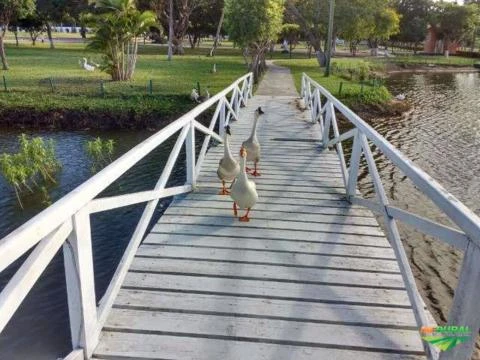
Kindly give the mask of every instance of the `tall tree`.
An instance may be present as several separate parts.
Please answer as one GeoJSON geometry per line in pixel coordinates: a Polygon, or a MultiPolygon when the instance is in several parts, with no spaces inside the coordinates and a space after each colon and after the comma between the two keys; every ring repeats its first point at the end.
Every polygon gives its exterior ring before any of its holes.
{"type": "Polygon", "coordinates": [[[172,39],[171,39],[173,54],[183,55],[184,53],[183,42],[190,24],[190,17],[193,12],[197,10],[202,2],[202,0],[142,0],[140,3],[142,9],[146,6],[156,12],[159,21],[162,25],[164,29],[170,33],[170,27],[172,30],[172,39]]]}
{"type": "Polygon", "coordinates": [[[317,59],[320,66],[325,66],[326,62],[326,56],[322,46],[322,42],[326,37],[326,24],[328,20],[328,1],[316,0],[287,0],[286,9],[286,13],[289,22],[294,22],[300,25],[301,29],[310,45],[314,48],[317,59]]]}
{"type": "Polygon", "coordinates": [[[399,33],[392,37],[393,40],[412,44],[415,52],[419,44],[425,40],[427,32],[427,29],[433,6],[433,0],[395,0],[393,4],[394,7],[400,16],[399,33]]]}
{"type": "Polygon", "coordinates": [[[173,0],[169,0],[169,6],[168,15],[169,13],[168,22],[168,61],[172,61],[173,52],[173,48],[174,28],[174,15],[173,17],[174,11],[173,0]]]}
{"type": "Polygon", "coordinates": [[[106,72],[110,74],[113,80],[118,81],[131,80],[136,66],[138,47],[138,38],[152,27],[156,25],[156,17],[154,13],[149,11],[142,12],[137,9],[134,0],[97,0],[96,6],[100,12],[96,14],[89,14],[85,15],[83,20],[96,31],[89,47],[100,50],[104,53],[104,63],[102,67],[106,72]]]}
{"type": "Polygon", "coordinates": [[[24,17],[33,12],[35,8],[35,4],[34,0],[0,0],[0,57],[2,62],[2,66],[3,70],[8,70],[9,68],[5,51],[4,43],[4,39],[9,26],[10,22],[19,18],[24,17]]]}
{"type": "Polygon", "coordinates": [[[439,3],[435,5],[435,9],[432,18],[431,23],[437,33],[438,37],[443,40],[444,51],[448,50],[449,44],[458,43],[470,37],[475,27],[476,19],[475,9],[471,5],[465,6],[449,3],[439,3]]]}
{"type": "Polygon", "coordinates": [[[282,29],[281,36],[284,40],[287,40],[289,47],[289,55],[291,59],[292,57],[292,51],[293,49],[296,45],[300,36],[300,26],[297,24],[293,24],[287,23],[282,25],[282,29]]]}
{"type": "Polygon", "coordinates": [[[192,48],[198,45],[200,38],[205,36],[214,35],[217,29],[218,23],[224,8],[224,0],[200,0],[199,6],[194,10],[190,16],[189,26],[187,31],[192,48]]]}
{"type": "Polygon", "coordinates": [[[36,14],[31,14],[21,19],[20,18],[18,23],[21,28],[27,31],[30,35],[32,42],[33,47],[36,45],[36,41],[41,34],[45,31],[45,26],[43,20],[36,14]]]}
{"type": "Polygon", "coordinates": [[[392,36],[399,32],[400,16],[394,9],[390,8],[380,8],[373,13],[373,17],[372,26],[370,31],[368,35],[369,44],[373,52],[373,55],[377,56],[379,42],[387,40],[392,36]]]}
{"type": "Polygon", "coordinates": [[[272,42],[276,40],[281,31],[284,9],[284,0],[227,0],[225,12],[228,33],[236,45],[248,50],[251,57],[250,71],[253,71],[256,82],[266,68],[265,56],[272,42]]]}
{"type": "Polygon", "coordinates": [[[43,21],[46,30],[50,45],[50,48],[54,49],[54,41],[52,35],[52,23],[56,22],[60,22],[66,14],[68,5],[66,0],[36,0],[36,4],[37,14],[39,18],[43,21]]]}
{"type": "Polygon", "coordinates": [[[210,57],[215,56],[215,53],[220,41],[220,38],[223,25],[225,16],[225,4],[223,3],[219,21],[218,20],[216,32],[213,44],[209,54],[210,57]]]}

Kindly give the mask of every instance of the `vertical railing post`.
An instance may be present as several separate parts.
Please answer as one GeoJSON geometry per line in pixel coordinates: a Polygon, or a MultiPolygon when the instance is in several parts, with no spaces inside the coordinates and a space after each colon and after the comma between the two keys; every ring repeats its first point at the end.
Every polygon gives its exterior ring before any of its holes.
{"type": "Polygon", "coordinates": [[[357,128],[354,136],[352,154],[350,160],[349,174],[348,178],[348,182],[346,190],[346,194],[349,201],[356,195],[357,182],[361,156],[362,152],[362,148],[361,141],[359,135],[358,129],[357,128]]]}
{"type": "Polygon", "coordinates": [[[308,94],[308,100],[307,105],[310,109],[312,107],[313,97],[312,89],[312,85],[309,81],[308,84],[307,90],[308,94]]]}
{"type": "Polygon", "coordinates": [[[231,106],[236,116],[237,101],[238,101],[237,97],[237,93],[238,91],[236,85],[235,87],[232,94],[231,99],[231,106]]]}
{"type": "Polygon", "coordinates": [[[85,359],[90,359],[98,342],[99,334],[95,293],[93,260],[92,249],[90,221],[90,216],[87,210],[83,209],[73,216],[73,231],[63,246],[64,262],[66,281],[72,345],[74,349],[79,348],[83,348],[85,359]]]}
{"type": "Polygon", "coordinates": [[[302,74],[301,84],[301,88],[300,97],[304,99],[305,99],[305,73],[302,74]]]}
{"type": "Polygon", "coordinates": [[[315,89],[314,92],[314,96],[312,96],[312,105],[310,108],[311,117],[312,123],[314,123],[316,119],[317,112],[317,108],[316,103],[317,99],[316,96],[315,96],[318,90],[319,89],[315,89]]]}
{"type": "Polygon", "coordinates": [[[225,101],[227,101],[225,97],[220,100],[221,104],[219,118],[219,136],[223,138],[225,134],[226,118],[226,106],[225,101]]]}
{"type": "Polygon", "coordinates": [[[247,106],[249,98],[249,90],[250,84],[249,86],[250,81],[248,76],[244,81],[243,88],[243,97],[245,106],[247,106]]]}
{"type": "Polygon", "coordinates": [[[237,91],[235,92],[236,96],[235,105],[234,111],[235,109],[235,114],[238,118],[239,113],[241,97],[241,91],[237,86],[236,89],[237,91]]]}
{"type": "MultiPolygon", "coordinates": [[[[347,187],[349,182],[348,177],[349,176],[344,155],[342,143],[340,141],[336,143],[336,147],[337,153],[339,157],[342,174],[342,175],[344,182],[344,186],[347,187]]],[[[335,108],[332,102],[329,103],[330,112],[331,116],[330,116],[333,133],[334,138],[338,138],[340,135],[336,118],[335,112],[335,108]]]]}
{"type": "MultiPolygon", "coordinates": [[[[383,215],[385,227],[387,232],[387,237],[394,251],[396,259],[397,259],[402,277],[406,286],[407,292],[418,326],[428,326],[429,324],[426,315],[426,309],[417,288],[413,274],[409,264],[409,261],[402,243],[399,231],[395,219],[388,213],[387,208],[389,202],[378,171],[367,137],[363,133],[359,133],[359,138],[367,163],[370,175],[372,179],[378,202],[380,203],[383,215]]],[[[436,349],[431,345],[426,345],[427,355],[431,358],[436,358],[436,349]]]]}
{"type": "Polygon", "coordinates": [[[254,80],[253,73],[251,73],[249,79],[249,97],[252,98],[253,96],[253,84],[254,80]]]}
{"type": "Polygon", "coordinates": [[[480,294],[480,248],[470,240],[465,251],[457,288],[455,290],[454,300],[449,314],[448,325],[453,326],[468,326],[472,336],[464,343],[458,345],[451,349],[440,354],[440,360],[454,360],[459,359],[466,360],[471,359],[480,328],[480,308],[479,304],[480,294]]]}
{"type": "Polygon", "coordinates": [[[196,161],[195,140],[195,133],[194,118],[188,126],[190,127],[186,138],[186,151],[187,183],[193,186],[192,187],[196,186],[196,176],[195,165],[196,161]]]}
{"type": "Polygon", "coordinates": [[[326,114],[325,125],[323,130],[323,134],[322,141],[323,148],[326,148],[329,141],[329,137],[331,121],[332,113],[331,114],[332,109],[331,102],[328,100],[325,105],[326,107],[326,114]]]}
{"type": "Polygon", "coordinates": [[[316,96],[316,101],[318,109],[318,112],[316,117],[315,122],[318,121],[323,125],[322,105],[321,98],[320,89],[317,89],[316,96]]]}

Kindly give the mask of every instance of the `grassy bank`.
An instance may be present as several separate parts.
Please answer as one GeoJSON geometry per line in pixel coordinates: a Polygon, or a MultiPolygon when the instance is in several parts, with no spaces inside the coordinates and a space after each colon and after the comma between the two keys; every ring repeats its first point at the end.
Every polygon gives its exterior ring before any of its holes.
{"type": "Polygon", "coordinates": [[[89,72],[81,68],[78,61],[84,57],[93,62],[100,62],[101,54],[87,50],[84,44],[62,44],[57,44],[57,49],[49,50],[46,43],[34,48],[30,46],[8,46],[7,52],[11,70],[0,72],[0,117],[23,117],[32,114],[36,116],[56,116],[75,113],[81,117],[99,114],[100,118],[107,117],[129,118],[129,122],[137,122],[143,117],[153,120],[173,117],[183,113],[195,105],[189,97],[192,88],[200,84],[203,95],[207,86],[212,94],[222,90],[246,71],[245,66],[238,50],[220,49],[215,58],[205,57],[207,49],[187,50],[186,55],[174,58],[172,62],[166,61],[166,48],[149,45],[141,47],[134,80],[127,82],[111,82],[108,75],[98,70],[89,72]],[[217,66],[217,73],[212,74],[211,70],[215,62],[217,66]],[[2,75],[5,76],[7,92],[4,88],[2,75]]]}
{"type": "Polygon", "coordinates": [[[390,101],[392,97],[388,90],[383,86],[381,77],[382,65],[359,59],[350,58],[348,59],[334,59],[332,62],[332,72],[329,77],[325,77],[324,73],[324,69],[319,67],[316,59],[277,60],[276,63],[290,68],[294,77],[296,87],[300,92],[302,74],[306,73],[323,86],[330,92],[349,106],[354,106],[360,104],[384,104],[390,101]]]}
{"type": "Polygon", "coordinates": [[[376,62],[380,63],[389,64],[393,64],[406,69],[426,66],[435,67],[437,66],[442,67],[452,67],[456,68],[463,67],[472,67],[475,63],[479,61],[478,59],[469,58],[457,56],[451,56],[447,57],[443,56],[436,56],[416,55],[410,54],[412,55],[406,55],[398,56],[387,58],[379,58],[376,62]]]}

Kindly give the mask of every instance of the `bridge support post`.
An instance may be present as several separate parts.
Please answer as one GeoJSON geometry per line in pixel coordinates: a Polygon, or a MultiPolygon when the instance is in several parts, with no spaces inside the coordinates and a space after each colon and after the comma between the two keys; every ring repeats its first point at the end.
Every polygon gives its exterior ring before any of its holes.
{"type": "Polygon", "coordinates": [[[479,332],[480,324],[480,308],[479,304],[480,294],[480,248],[473,242],[469,240],[465,253],[457,287],[455,291],[454,300],[449,314],[448,325],[453,326],[468,326],[471,332],[471,338],[466,342],[458,345],[451,349],[440,354],[440,360],[454,360],[461,359],[467,360],[471,358],[479,332]]]}
{"type": "Polygon", "coordinates": [[[219,122],[219,136],[223,138],[225,134],[226,111],[225,98],[219,101],[221,101],[221,105],[220,112],[219,117],[220,115],[219,122]]]}
{"type": "Polygon", "coordinates": [[[99,331],[97,324],[97,313],[95,293],[93,259],[92,251],[91,234],[89,213],[84,209],[73,216],[73,231],[66,242],[63,246],[65,272],[67,288],[69,314],[72,343],[74,349],[79,348],[83,348],[85,359],[89,359],[93,353],[98,341],[99,331]]]}
{"type": "Polygon", "coordinates": [[[194,123],[195,122],[191,121],[186,139],[186,161],[187,183],[193,186],[192,187],[196,186],[195,164],[196,160],[195,141],[195,128],[194,123]]]}
{"type": "Polygon", "coordinates": [[[354,138],[352,153],[350,160],[349,174],[348,178],[347,191],[346,196],[347,194],[347,198],[351,203],[351,198],[355,197],[357,185],[358,175],[360,163],[362,152],[362,146],[361,142],[360,135],[357,128],[354,138]]]}

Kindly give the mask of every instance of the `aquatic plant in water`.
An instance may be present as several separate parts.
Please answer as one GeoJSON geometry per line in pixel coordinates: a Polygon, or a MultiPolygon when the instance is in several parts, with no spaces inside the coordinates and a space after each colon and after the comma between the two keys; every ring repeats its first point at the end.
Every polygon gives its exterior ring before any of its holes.
{"type": "Polygon", "coordinates": [[[87,155],[91,158],[92,164],[91,171],[94,173],[102,168],[111,162],[112,162],[112,158],[115,148],[115,143],[113,139],[103,140],[98,136],[95,140],[87,141],[85,147],[87,155]]]}
{"type": "Polygon", "coordinates": [[[48,183],[55,183],[55,175],[62,166],[56,157],[55,150],[55,144],[53,140],[44,141],[43,137],[37,137],[29,138],[24,134],[19,135],[19,149],[17,153],[4,153],[0,155],[0,171],[5,179],[13,188],[20,206],[23,208],[20,195],[25,191],[32,192],[39,191],[46,192],[42,188],[41,184],[48,183]]]}

